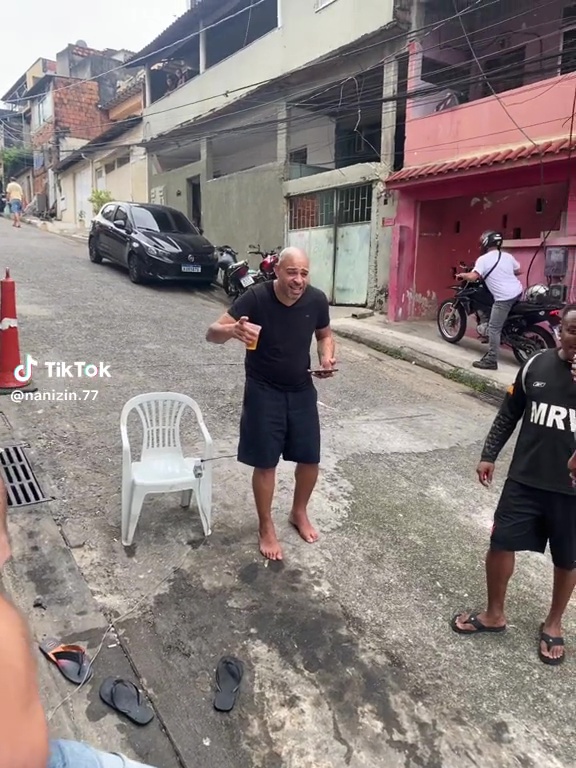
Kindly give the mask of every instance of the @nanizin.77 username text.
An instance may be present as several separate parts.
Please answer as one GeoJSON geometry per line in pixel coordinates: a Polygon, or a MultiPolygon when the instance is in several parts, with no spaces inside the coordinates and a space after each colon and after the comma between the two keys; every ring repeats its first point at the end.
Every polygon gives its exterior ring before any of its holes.
{"type": "Polygon", "coordinates": [[[51,390],[45,391],[27,392],[20,390],[14,390],[10,395],[12,402],[17,402],[32,401],[36,402],[41,401],[54,401],[58,402],[65,401],[95,401],[98,395],[98,390],[87,390],[73,391],[67,390],[61,391],[51,390]]]}

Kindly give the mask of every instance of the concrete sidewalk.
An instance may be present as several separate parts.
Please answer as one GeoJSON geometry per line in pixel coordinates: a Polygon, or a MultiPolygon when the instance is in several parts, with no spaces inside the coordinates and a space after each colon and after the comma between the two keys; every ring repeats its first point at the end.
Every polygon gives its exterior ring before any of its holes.
{"type": "Polygon", "coordinates": [[[360,319],[353,318],[351,309],[347,317],[342,317],[342,308],[338,310],[332,324],[334,331],[337,335],[365,345],[390,356],[410,362],[468,386],[478,391],[493,395],[499,398],[516,377],[519,367],[511,352],[503,350],[498,371],[485,371],[474,369],[471,364],[485,353],[487,347],[479,341],[468,338],[463,339],[458,345],[452,345],[442,340],[434,323],[422,321],[389,324],[381,314],[360,319]]]}
{"type": "Polygon", "coordinates": [[[26,216],[22,218],[22,223],[33,226],[43,231],[71,238],[81,242],[88,242],[89,227],[78,227],[72,224],[67,224],[63,222],[55,220],[49,221],[44,220],[34,217],[26,216]]]}

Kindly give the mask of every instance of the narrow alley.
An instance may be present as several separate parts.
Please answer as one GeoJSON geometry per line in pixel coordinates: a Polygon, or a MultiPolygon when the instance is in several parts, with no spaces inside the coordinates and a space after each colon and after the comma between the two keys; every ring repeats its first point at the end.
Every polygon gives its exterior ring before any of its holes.
{"type": "MultiPolygon", "coordinates": [[[[575,765],[569,732],[574,720],[574,609],[568,614],[568,662],[557,670],[544,667],[537,658],[537,630],[548,609],[552,575],[547,556],[522,555],[510,593],[509,632],[503,637],[458,638],[448,627],[457,609],[481,607],[484,597],[483,557],[510,449],[497,468],[496,488],[486,491],[474,477],[480,447],[496,410],[462,385],[348,342],[338,342],[338,376],[318,384],[324,445],[321,479],[310,509],[322,535],[318,545],[305,545],[288,525],[292,470],[281,467],[275,513],[285,553],[283,566],[268,564],[259,556],[249,471],[234,461],[243,382],[242,350],[238,345],[212,346],[203,341],[207,326],[225,310],[219,290],[133,285],[119,268],[89,263],[86,244],[0,220],[0,269],[9,268],[16,283],[21,352],[41,361],[104,361],[112,377],[86,381],[49,379],[40,368],[33,374],[40,391],[99,390],[95,399],[14,402],[6,395],[0,402],[5,432],[30,445],[33,466],[51,502],[10,511],[15,556],[5,578],[37,634],[44,632],[87,643],[91,654],[104,647],[95,665],[95,681],[62,707],[86,739],[111,749],[130,749],[134,755],[161,768],[376,768],[503,768],[539,766],[566,768],[575,765]],[[120,413],[125,402],[136,394],[157,391],[186,392],[199,403],[215,448],[213,534],[204,542],[199,517],[180,509],[177,496],[147,499],[132,550],[126,552],[120,542],[121,466],[120,413]],[[148,732],[120,721],[98,701],[98,681],[121,671],[131,666],[154,705],[158,721],[148,732]],[[214,667],[224,653],[239,656],[248,669],[238,705],[229,716],[212,709],[214,667]],[[109,620],[115,620],[119,632],[102,640],[109,620]],[[31,607],[41,597],[46,610],[31,607]]],[[[48,711],[59,704],[47,681],[48,711]]],[[[57,680],[58,695],[71,692],[57,680]]]]}

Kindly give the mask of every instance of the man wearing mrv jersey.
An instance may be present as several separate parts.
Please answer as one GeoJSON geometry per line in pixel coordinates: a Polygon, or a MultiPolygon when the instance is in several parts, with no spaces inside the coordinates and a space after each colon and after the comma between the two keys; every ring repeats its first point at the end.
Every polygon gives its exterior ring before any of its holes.
{"type": "Polygon", "coordinates": [[[576,491],[570,473],[574,461],[576,422],[576,383],[571,372],[576,352],[576,304],[565,306],[561,327],[561,348],[540,352],[525,363],[506,395],[485,442],[477,472],[480,482],[487,487],[491,484],[496,460],[522,418],[522,422],[510,469],[495,514],[486,566],[488,605],[484,611],[459,613],[452,620],[452,629],[461,634],[498,633],[507,629],[504,608],[507,586],[514,569],[516,551],[531,551],[543,553],[549,543],[554,569],[552,603],[547,617],[541,625],[538,652],[541,662],[556,666],[565,660],[562,619],[576,583],[576,491]]]}

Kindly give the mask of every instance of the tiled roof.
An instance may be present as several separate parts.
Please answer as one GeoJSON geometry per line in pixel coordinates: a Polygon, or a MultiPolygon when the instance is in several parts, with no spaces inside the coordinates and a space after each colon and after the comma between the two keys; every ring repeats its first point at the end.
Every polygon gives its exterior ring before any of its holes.
{"type": "Polygon", "coordinates": [[[510,166],[519,161],[533,160],[539,157],[564,154],[570,152],[570,144],[572,150],[576,149],[576,138],[563,138],[550,140],[535,144],[518,145],[492,152],[453,160],[419,166],[407,167],[390,175],[385,181],[388,186],[433,177],[440,177],[466,171],[493,166],[510,166]]]}

